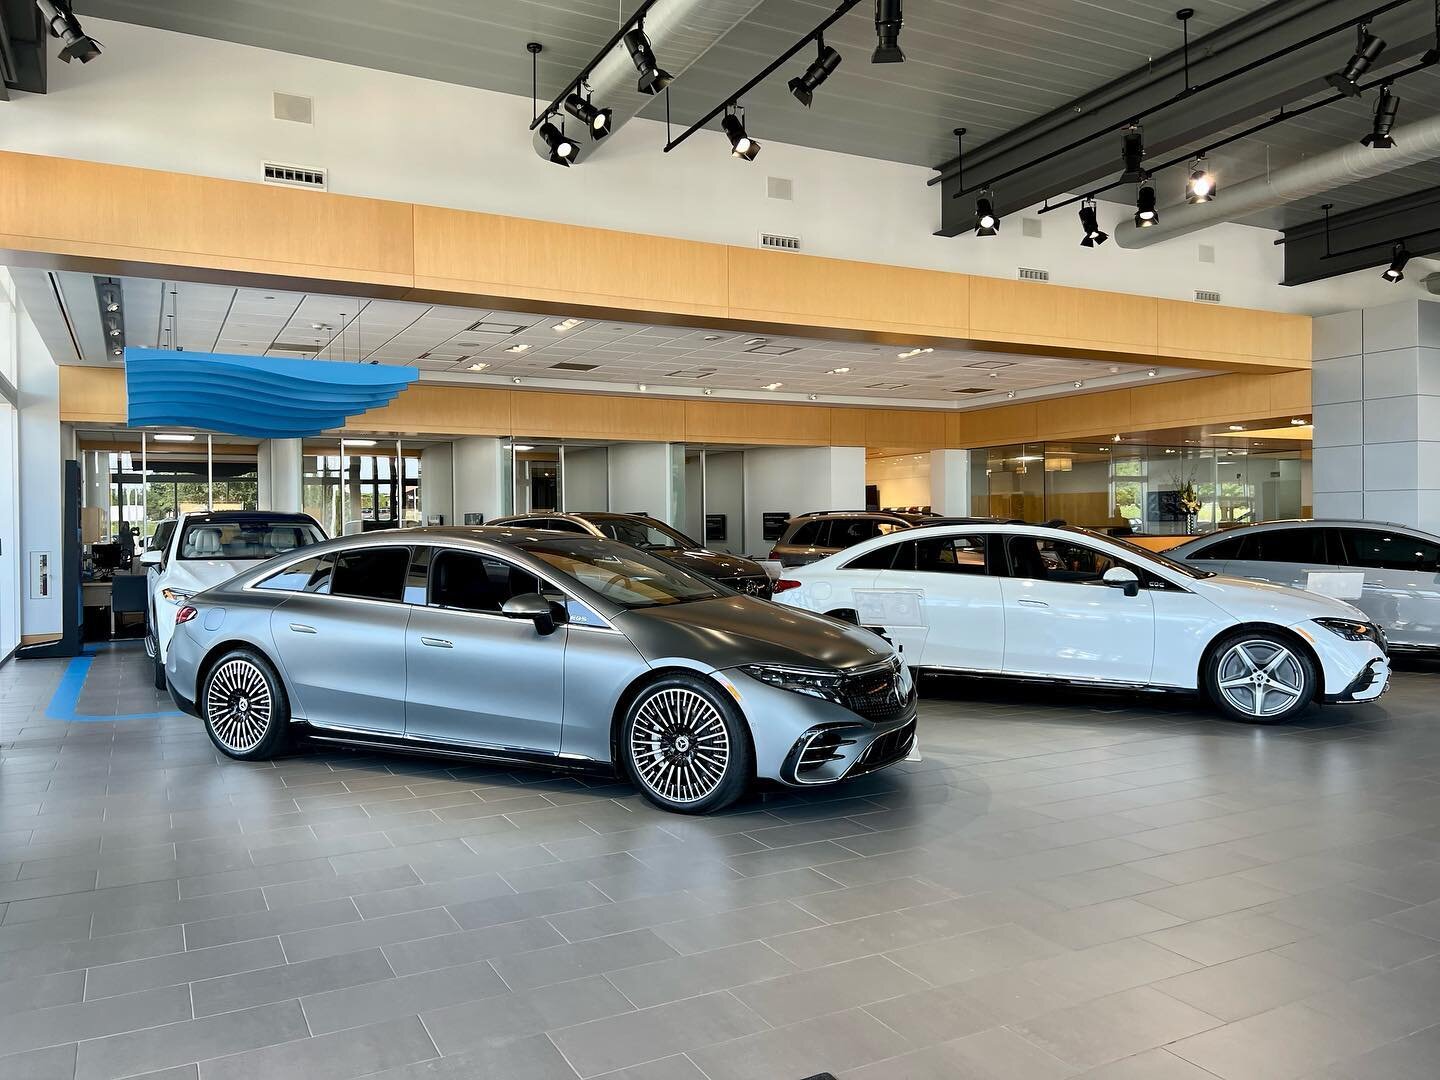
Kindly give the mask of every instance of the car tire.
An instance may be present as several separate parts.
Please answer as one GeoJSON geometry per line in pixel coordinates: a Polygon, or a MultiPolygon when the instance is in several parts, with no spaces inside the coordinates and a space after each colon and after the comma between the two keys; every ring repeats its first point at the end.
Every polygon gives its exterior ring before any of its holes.
{"type": "Polygon", "coordinates": [[[710,813],[731,805],[746,791],[754,772],[754,755],[746,722],[737,708],[711,681],[679,672],[647,684],[627,706],[622,727],[620,755],[630,778],[646,799],[664,810],[688,814],[710,813]]]}
{"type": "Polygon", "coordinates": [[[1305,710],[1314,699],[1318,682],[1316,667],[1309,653],[1288,635],[1266,630],[1252,630],[1229,634],[1216,643],[1207,657],[1204,669],[1204,687],[1214,705],[1230,719],[1253,724],[1273,724],[1286,722],[1305,710]]]}
{"type": "Polygon", "coordinates": [[[158,641],[153,643],[152,663],[153,667],[153,677],[154,687],[159,690],[167,690],[167,680],[164,662],[161,656],[158,641]]]}
{"type": "Polygon", "coordinates": [[[290,709],[282,681],[268,660],[253,649],[237,648],[225,653],[208,668],[197,695],[197,705],[209,736],[217,749],[229,757],[241,760],[265,760],[283,753],[289,742],[290,709]]]}

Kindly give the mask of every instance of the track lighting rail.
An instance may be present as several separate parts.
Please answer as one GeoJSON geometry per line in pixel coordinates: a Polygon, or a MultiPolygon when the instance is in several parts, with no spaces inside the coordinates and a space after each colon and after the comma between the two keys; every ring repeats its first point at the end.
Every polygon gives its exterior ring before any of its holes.
{"type": "Polygon", "coordinates": [[[621,25],[607,42],[558,94],[545,110],[537,112],[529,127],[533,131],[549,118],[560,113],[566,98],[573,92],[578,92],[596,66],[618,45],[625,34],[642,22],[645,15],[655,4],[658,0],[642,0],[634,13],[621,25]]]}
{"type": "Polygon", "coordinates": [[[828,28],[859,4],[862,0],[842,0],[838,7],[824,20],[748,81],[723,100],[679,135],[669,140],[664,147],[664,152],[668,153],[717,117],[738,104],[742,98],[810,44],[817,41],[828,28]]]}
{"type": "MultiPolygon", "coordinates": [[[[1297,51],[1318,43],[1330,37],[1369,22],[1394,9],[1410,4],[1414,0],[1390,0],[1359,15],[1350,17],[1203,82],[1182,88],[1179,92],[1116,123],[1109,123],[1102,129],[1094,130],[1042,155],[1028,160],[987,178],[983,183],[958,190],[950,197],[958,199],[995,186],[1004,180],[1033,168],[1054,158],[1071,152],[1099,139],[1109,137],[1128,126],[1139,124],[1147,117],[1172,107],[1196,95],[1215,88],[1270,64],[1285,59],[1297,51]]],[[[954,171],[946,170],[929,179],[927,185],[934,186],[950,178],[954,171]]]]}

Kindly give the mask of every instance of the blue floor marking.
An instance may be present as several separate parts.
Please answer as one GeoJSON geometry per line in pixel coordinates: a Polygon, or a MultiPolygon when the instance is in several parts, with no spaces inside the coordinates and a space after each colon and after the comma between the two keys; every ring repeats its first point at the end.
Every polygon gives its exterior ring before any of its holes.
{"type": "Polygon", "coordinates": [[[112,643],[94,643],[83,648],[82,654],[71,659],[45,711],[45,716],[49,719],[65,722],[94,723],[156,719],[184,715],[177,710],[139,714],[117,715],[84,714],[77,712],[80,697],[97,650],[112,648],[112,643]]]}

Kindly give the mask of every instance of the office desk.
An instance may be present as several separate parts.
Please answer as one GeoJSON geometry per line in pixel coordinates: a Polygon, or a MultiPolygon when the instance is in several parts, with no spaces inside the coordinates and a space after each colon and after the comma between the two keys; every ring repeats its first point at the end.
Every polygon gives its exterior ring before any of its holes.
{"type": "Polygon", "coordinates": [[[115,578],[124,577],[143,577],[143,574],[130,574],[120,573],[111,578],[86,580],[82,581],[82,606],[86,609],[109,609],[110,634],[113,639],[116,631],[116,615],[113,605],[113,586],[115,578]]]}

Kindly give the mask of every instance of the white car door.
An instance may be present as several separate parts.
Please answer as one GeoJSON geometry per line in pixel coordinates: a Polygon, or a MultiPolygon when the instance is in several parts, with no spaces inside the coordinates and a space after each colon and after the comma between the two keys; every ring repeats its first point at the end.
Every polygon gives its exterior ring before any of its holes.
{"type": "Polygon", "coordinates": [[[910,666],[979,671],[1000,671],[1004,655],[1005,623],[1000,578],[990,575],[987,568],[987,536],[982,533],[956,533],[905,540],[895,545],[896,559],[879,573],[872,589],[897,622],[885,624],[888,636],[900,645],[910,666]]]}
{"type": "Polygon", "coordinates": [[[1102,583],[1102,575],[1112,567],[1125,565],[1118,558],[1078,540],[1023,533],[995,536],[1005,544],[1009,576],[1000,580],[1004,604],[1004,673],[1009,674],[1137,684],[1150,683],[1155,651],[1155,620],[1153,598],[1144,588],[1131,597],[1123,590],[1102,583]]]}

